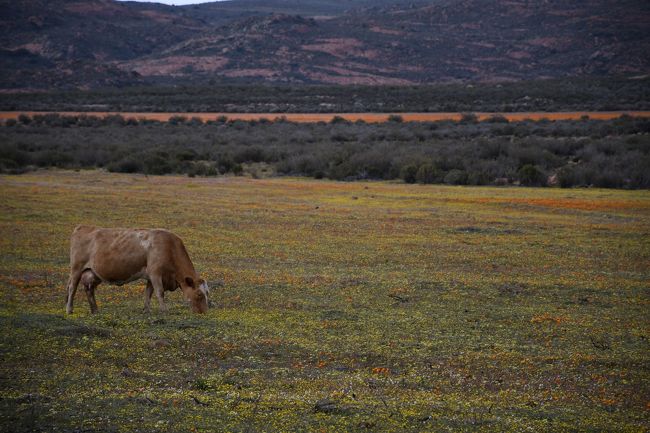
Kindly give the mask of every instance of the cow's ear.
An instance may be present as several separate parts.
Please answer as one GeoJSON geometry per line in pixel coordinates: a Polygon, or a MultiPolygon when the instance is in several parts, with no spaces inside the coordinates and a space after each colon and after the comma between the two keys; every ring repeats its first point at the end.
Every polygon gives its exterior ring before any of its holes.
{"type": "Polygon", "coordinates": [[[185,280],[186,284],[191,287],[194,288],[194,282],[192,278],[190,277],[186,277],[185,280]]]}

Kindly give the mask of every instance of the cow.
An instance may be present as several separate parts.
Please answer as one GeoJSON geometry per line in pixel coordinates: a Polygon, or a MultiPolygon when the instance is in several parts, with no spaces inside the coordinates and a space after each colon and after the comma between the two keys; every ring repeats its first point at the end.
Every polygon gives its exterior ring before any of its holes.
{"type": "Polygon", "coordinates": [[[144,278],[147,283],[144,296],[144,310],[149,313],[151,296],[155,293],[159,303],[160,312],[167,310],[164,300],[164,292],[180,289],[194,312],[203,313],[207,312],[209,290],[207,285],[195,270],[183,243],[180,237],[169,231],[161,229],[139,229],[99,228],[88,226],[78,226],[73,231],[70,242],[70,274],[67,286],[67,301],[66,310],[68,314],[72,314],[74,297],[79,283],[83,284],[92,314],[97,313],[97,308],[94,293],[96,287],[102,282],[120,285],[144,278]]]}

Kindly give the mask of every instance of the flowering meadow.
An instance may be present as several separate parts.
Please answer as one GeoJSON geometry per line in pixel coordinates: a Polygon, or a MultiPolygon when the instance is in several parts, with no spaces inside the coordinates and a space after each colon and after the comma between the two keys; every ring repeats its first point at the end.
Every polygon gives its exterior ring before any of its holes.
{"type": "Polygon", "coordinates": [[[295,432],[646,431],[650,423],[650,192],[624,190],[410,185],[394,182],[342,182],[288,178],[146,176],[89,171],[46,170],[0,177],[0,431],[107,432],[295,432]],[[212,307],[206,315],[193,314],[178,291],[166,294],[169,312],[143,312],[143,281],[119,287],[102,283],[96,291],[99,313],[91,316],[82,287],[77,292],[74,315],[65,315],[69,236],[77,224],[111,227],[162,227],[181,235],[198,272],[210,283],[212,307]]]}

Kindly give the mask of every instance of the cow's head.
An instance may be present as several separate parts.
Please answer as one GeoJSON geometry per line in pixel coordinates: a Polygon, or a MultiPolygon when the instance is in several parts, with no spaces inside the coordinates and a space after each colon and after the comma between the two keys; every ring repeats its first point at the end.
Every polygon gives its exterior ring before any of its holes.
{"type": "Polygon", "coordinates": [[[203,279],[194,280],[190,277],[186,277],[183,283],[185,287],[181,287],[189,300],[193,311],[197,313],[205,313],[208,309],[208,300],[209,290],[206,283],[203,279]]]}

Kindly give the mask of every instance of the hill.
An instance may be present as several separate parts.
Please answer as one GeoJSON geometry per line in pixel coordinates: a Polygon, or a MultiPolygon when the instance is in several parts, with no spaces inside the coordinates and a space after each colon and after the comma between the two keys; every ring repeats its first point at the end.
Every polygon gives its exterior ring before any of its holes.
{"type": "Polygon", "coordinates": [[[0,89],[31,89],[117,87],[146,84],[223,83],[364,84],[390,84],[399,85],[462,81],[500,81],[564,77],[647,74],[650,70],[649,3],[628,0],[617,2],[615,6],[603,0],[571,1],[548,0],[543,2],[480,0],[442,0],[423,2],[363,1],[236,0],[181,7],[106,0],[30,0],[19,2],[0,1],[4,13],[0,21],[0,89]]]}

